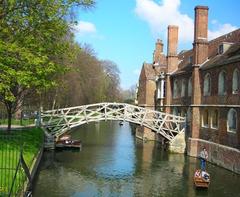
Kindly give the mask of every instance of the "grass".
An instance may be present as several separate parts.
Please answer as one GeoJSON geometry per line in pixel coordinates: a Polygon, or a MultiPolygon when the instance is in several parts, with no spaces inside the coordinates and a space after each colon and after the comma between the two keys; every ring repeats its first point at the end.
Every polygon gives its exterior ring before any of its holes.
{"type": "MultiPolygon", "coordinates": [[[[19,119],[12,119],[12,125],[16,125],[27,126],[35,123],[35,120],[33,119],[22,119],[22,121],[19,119]]],[[[0,125],[7,125],[8,123],[8,119],[0,119],[0,125]]]]}
{"type": "MultiPolygon", "coordinates": [[[[1,135],[0,140],[0,196],[1,196],[9,192],[13,181],[17,165],[18,165],[21,147],[22,147],[24,160],[29,168],[30,168],[37,153],[42,144],[43,140],[43,131],[39,128],[31,128],[31,129],[19,131],[12,131],[12,133],[8,135],[1,135]]],[[[27,179],[21,167],[16,176],[16,180],[14,185],[13,190],[16,193],[22,189],[24,181],[27,179]]]]}

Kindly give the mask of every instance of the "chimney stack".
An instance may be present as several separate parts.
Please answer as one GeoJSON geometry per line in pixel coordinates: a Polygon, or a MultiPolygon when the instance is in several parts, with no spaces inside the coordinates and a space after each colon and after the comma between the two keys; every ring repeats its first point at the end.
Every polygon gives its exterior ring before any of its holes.
{"type": "Polygon", "coordinates": [[[155,48],[156,50],[157,51],[161,53],[163,52],[163,44],[162,40],[158,39],[157,40],[155,48]]]}
{"type": "Polygon", "coordinates": [[[203,64],[208,58],[208,7],[206,6],[196,6],[195,9],[194,37],[193,50],[193,59],[192,80],[192,113],[192,117],[194,117],[191,122],[192,134],[191,133],[192,138],[199,138],[200,134],[200,127],[201,121],[200,112],[201,96],[202,98],[201,91],[201,81],[199,68],[201,64],[203,64]]]}
{"type": "Polygon", "coordinates": [[[167,59],[167,72],[170,73],[176,70],[178,66],[177,48],[178,42],[178,26],[170,25],[168,27],[168,42],[167,59]]]}
{"type": "Polygon", "coordinates": [[[195,14],[194,33],[194,41],[193,45],[194,51],[194,64],[197,65],[201,64],[207,60],[208,56],[208,7],[206,6],[196,6],[195,9],[195,14]]]}
{"type": "Polygon", "coordinates": [[[171,82],[170,77],[171,73],[175,71],[178,67],[178,58],[177,54],[178,36],[178,26],[175,26],[171,25],[169,26],[168,27],[168,41],[167,60],[167,64],[166,83],[166,90],[165,105],[167,105],[166,109],[165,107],[165,112],[167,113],[171,113],[171,109],[170,106],[172,98],[173,92],[172,94],[173,89],[171,85],[171,82]]]}
{"type": "Polygon", "coordinates": [[[155,45],[155,49],[153,55],[153,63],[160,63],[161,60],[163,55],[163,44],[162,40],[158,39],[157,40],[157,41],[155,45]]]}
{"type": "Polygon", "coordinates": [[[176,56],[177,54],[178,37],[178,26],[170,25],[168,27],[168,56],[176,56]]]}

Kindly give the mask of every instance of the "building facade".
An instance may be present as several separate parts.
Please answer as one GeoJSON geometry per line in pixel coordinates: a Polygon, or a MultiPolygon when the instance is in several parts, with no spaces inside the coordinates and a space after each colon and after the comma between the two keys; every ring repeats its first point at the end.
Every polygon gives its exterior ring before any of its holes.
{"type": "MultiPolygon", "coordinates": [[[[163,89],[164,81],[160,79],[162,75],[164,78],[164,74],[166,71],[166,57],[163,53],[163,44],[162,42],[159,38],[156,43],[155,48],[153,55],[153,61],[152,63],[148,63],[144,62],[141,71],[139,79],[137,96],[137,100],[138,106],[144,107],[148,109],[153,109],[159,108],[159,103],[161,103],[163,108],[164,100],[164,94],[163,89]]],[[[138,126],[136,130],[136,137],[143,139],[152,140],[162,140],[161,136],[151,131],[151,129],[142,126],[138,126]]]]}
{"type": "MultiPolygon", "coordinates": [[[[164,81],[160,81],[160,75],[157,76],[156,89],[155,91],[164,92],[162,101],[163,105],[160,109],[166,112],[187,117],[188,125],[186,133],[188,146],[187,153],[192,156],[198,156],[201,147],[205,146],[209,152],[209,161],[217,164],[239,173],[240,173],[240,28],[234,31],[210,41],[208,41],[208,7],[204,6],[197,6],[195,9],[195,18],[193,48],[189,50],[177,53],[178,37],[178,26],[168,26],[168,43],[166,61],[166,68],[163,75],[164,81]],[[162,83],[164,85],[157,86],[162,83]]],[[[160,103],[155,96],[154,104],[156,109],[160,103]]],[[[139,91],[139,95],[146,93],[139,91]]]]}

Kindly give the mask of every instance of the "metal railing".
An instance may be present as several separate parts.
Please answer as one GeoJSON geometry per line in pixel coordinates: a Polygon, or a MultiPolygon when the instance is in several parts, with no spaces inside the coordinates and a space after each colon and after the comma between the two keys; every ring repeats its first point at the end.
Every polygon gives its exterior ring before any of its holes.
{"type": "Polygon", "coordinates": [[[23,159],[22,154],[22,148],[23,146],[21,136],[16,136],[1,134],[0,137],[0,195],[1,197],[10,196],[23,196],[24,185],[26,182],[28,175],[27,173],[28,169],[25,169],[26,165],[23,159]]]}

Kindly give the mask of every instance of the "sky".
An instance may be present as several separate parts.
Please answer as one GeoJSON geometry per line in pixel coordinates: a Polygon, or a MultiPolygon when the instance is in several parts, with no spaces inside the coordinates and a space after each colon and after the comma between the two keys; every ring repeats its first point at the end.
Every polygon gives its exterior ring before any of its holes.
{"type": "Polygon", "coordinates": [[[166,40],[167,36],[167,25],[179,25],[179,39],[178,52],[192,48],[193,39],[194,7],[198,5],[204,5],[209,7],[209,30],[208,35],[210,40],[224,34],[232,31],[240,27],[240,16],[239,12],[240,4],[240,0],[96,0],[95,7],[87,11],[82,9],[78,10],[77,17],[78,24],[75,27],[75,40],[82,44],[86,43],[91,45],[100,60],[110,60],[116,63],[120,71],[121,85],[122,89],[127,89],[137,84],[143,62],[152,63],[153,53],[155,47],[155,43],[158,38],[164,41],[164,52],[166,53],[167,44],[166,40]]]}

